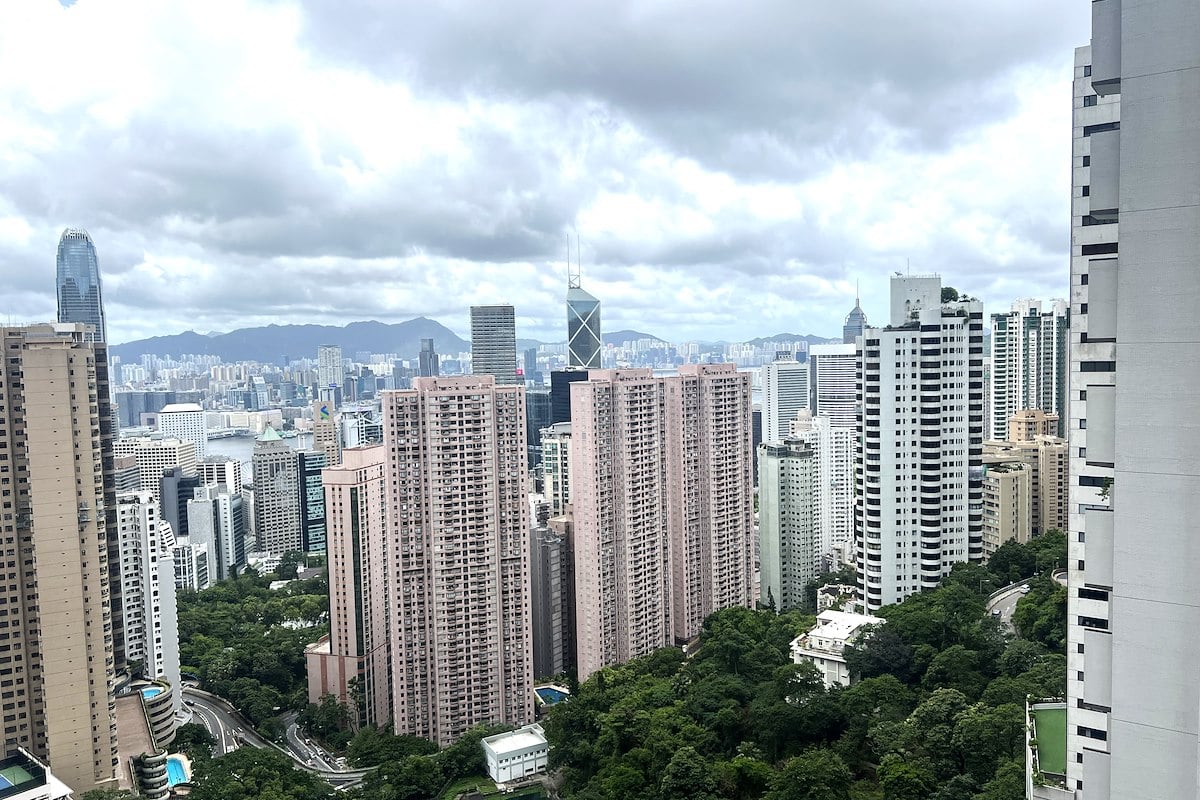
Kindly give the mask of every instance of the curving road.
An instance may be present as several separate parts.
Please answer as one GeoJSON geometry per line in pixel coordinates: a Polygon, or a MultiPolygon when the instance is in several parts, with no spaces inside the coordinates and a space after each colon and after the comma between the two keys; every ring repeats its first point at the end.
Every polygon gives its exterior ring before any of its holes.
{"type": "Polygon", "coordinates": [[[190,686],[184,686],[183,694],[195,717],[212,735],[216,743],[213,750],[218,757],[246,745],[267,749],[276,749],[292,759],[296,768],[310,772],[336,788],[353,786],[360,782],[369,769],[339,769],[332,759],[317,746],[307,744],[296,728],[293,714],[286,717],[288,747],[284,748],[263,738],[252,728],[245,725],[227,702],[216,696],[190,686]]]}
{"type": "Polygon", "coordinates": [[[1008,629],[1012,631],[1012,615],[1018,602],[1024,595],[1021,588],[1025,585],[1023,582],[1010,586],[989,600],[986,607],[989,614],[998,610],[1001,623],[1008,629]]]}

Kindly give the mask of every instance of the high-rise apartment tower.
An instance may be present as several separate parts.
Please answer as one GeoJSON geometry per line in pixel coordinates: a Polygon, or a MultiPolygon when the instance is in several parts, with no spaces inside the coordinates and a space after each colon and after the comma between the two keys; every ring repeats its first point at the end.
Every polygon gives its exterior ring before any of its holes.
{"type": "Polygon", "coordinates": [[[705,616],[720,608],[752,605],[757,595],[753,577],[750,376],[726,365],[684,365],[677,376],[655,377],[649,369],[590,371],[588,380],[572,384],[570,491],[573,506],[578,670],[581,679],[601,668],[695,637],[705,616]]]}
{"type": "Polygon", "coordinates": [[[869,611],[901,601],[912,594],[936,586],[956,563],[983,558],[982,525],[983,358],[982,304],[975,300],[942,304],[940,276],[892,276],[892,317],[887,328],[865,328],[860,364],[860,383],[863,402],[860,440],[857,447],[855,540],[860,596],[869,611]]]}
{"type": "Polygon", "coordinates": [[[116,530],[110,529],[103,462],[111,462],[111,432],[105,419],[108,395],[104,348],[81,324],[0,328],[0,340],[5,354],[0,391],[0,468],[13,507],[0,517],[0,541],[10,591],[0,594],[0,617],[17,641],[5,655],[5,700],[0,715],[6,757],[22,747],[50,762],[57,774],[77,791],[115,787],[117,756],[114,691],[116,641],[124,642],[121,618],[113,613],[110,577],[115,574],[120,597],[120,547],[116,530]]]}
{"type": "Polygon", "coordinates": [[[310,702],[317,702],[328,693],[349,704],[359,703],[356,722],[382,727],[392,722],[391,687],[389,680],[389,626],[386,599],[387,569],[387,485],[385,479],[385,447],[377,444],[345,449],[342,464],[322,470],[328,528],[327,548],[330,592],[330,635],[306,649],[310,702]],[[358,681],[359,693],[353,691],[353,680],[358,681]]]}
{"type": "Polygon", "coordinates": [[[492,721],[520,725],[532,718],[532,642],[529,611],[529,514],[523,386],[500,385],[490,374],[458,377],[415,378],[413,389],[382,393],[391,521],[387,559],[387,597],[392,618],[390,642],[394,730],[448,744],[474,725],[492,721]]]}
{"type": "Polygon", "coordinates": [[[1066,417],[1067,378],[1067,352],[1069,313],[1066,300],[1050,301],[1049,309],[1044,311],[1040,300],[1022,300],[1014,303],[1010,312],[991,314],[992,334],[992,355],[990,385],[990,417],[987,421],[986,438],[1001,440],[1006,438],[1009,417],[1022,410],[1037,409],[1058,416],[1059,425],[1051,435],[1063,435],[1066,417]]]}

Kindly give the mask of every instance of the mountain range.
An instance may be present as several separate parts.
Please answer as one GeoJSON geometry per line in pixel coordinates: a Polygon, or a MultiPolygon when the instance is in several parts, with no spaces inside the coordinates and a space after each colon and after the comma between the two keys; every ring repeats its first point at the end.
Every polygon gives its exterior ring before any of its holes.
{"type": "MultiPolygon", "coordinates": [[[[127,363],[136,362],[145,354],[167,355],[196,354],[214,355],[227,362],[250,360],[275,363],[306,356],[315,358],[318,346],[326,344],[340,345],[347,358],[358,352],[394,353],[403,358],[414,358],[419,351],[421,338],[433,338],[436,351],[443,355],[468,351],[471,344],[443,325],[431,319],[420,317],[405,322],[390,324],[373,321],[354,322],[344,326],[316,325],[273,325],[240,329],[229,332],[204,334],[188,331],[180,334],[154,337],[111,346],[109,352],[127,363]]],[[[660,337],[634,330],[622,330],[602,334],[605,344],[619,345],[623,342],[648,339],[664,342],[660,337]]],[[[760,346],[769,341],[802,339],[812,343],[835,341],[819,336],[782,333],[750,340],[749,344],[760,346]]],[[[547,343],[532,339],[517,339],[518,352],[547,343]]]]}
{"type": "Polygon", "coordinates": [[[469,343],[438,322],[421,317],[406,322],[387,324],[376,321],[355,322],[344,326],[308,325],[274,325],[241,329],[214,335],[205,335],[190,331],[175,335],[154,337],[112,346],[109,352],[127,362],[137,362],[143,354],[178,355],[185,353],[215,355],[226,361],[253,360],[278,364],[284,358],[316,357],[318,346],[325,344],[340,345],[345,355],[352,358],[355,352],[394,353],[407,358],[415,357],[419,351],[421,338],[433,338],[436,351],[443,354],[469,350],[469,343]]]}

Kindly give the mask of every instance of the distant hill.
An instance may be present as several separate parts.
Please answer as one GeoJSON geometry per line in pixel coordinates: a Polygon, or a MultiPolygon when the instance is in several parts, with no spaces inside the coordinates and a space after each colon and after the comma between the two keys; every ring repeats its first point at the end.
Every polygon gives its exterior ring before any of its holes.
{"type": "Polygon", "coordinates": [[[773,341],[797,341],[802,340],[812,344],[842,343],[841,338],[831,338],[809,334],[799,335],[801,334],[781,333],[771,336],[761,337],[749,340],[747,344],[759,347],[763,346],[765,343],[773,341]]]}
{"type": "Polygon", "coordinates": [[[662,342],[666,341],[651,334],[630,330],[622,330],[609,333],[603,333],[602,337],[605,344],[619,345],[627,341],[634,341],[642,339],[650,339],[662,342]]]}
{"type": "Polygon", "coordinates": [[[345,326],[306,325],[276,325],[241,329],[217,335],[205,335],[190,331],[176,335],[155,337],[112,346],[109,351],[125,362],[137,362],[143,354],[178,355],[185,353],[215,355],[226,361],[253,360],[278,364],[283,355],[291,359],[316,356],[318,344],[340,345],[348,358],[356,352],[394,353],[407,358],[415,357],[419,350],[421,338],[433,338],[436,351],[442,354],[456,353],[468,350],[470,344],[436,321],[421,317],[406,322],[387,324],[376,321],[353,322],[345,326]]]}

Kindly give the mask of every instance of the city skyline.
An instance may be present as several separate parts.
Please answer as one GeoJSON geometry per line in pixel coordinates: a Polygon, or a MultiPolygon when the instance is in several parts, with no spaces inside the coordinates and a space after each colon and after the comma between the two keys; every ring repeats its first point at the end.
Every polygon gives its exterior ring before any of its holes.
{"type": "Polygon", "coordinates": [[[877,316],[891,270],[938,271],[958,289],[986,300],[1065,295],[1068,202],[1053,186],[1069,180],[1065,144],[1050,132],[1066,128],[1071,46],[1086,37],[1085,18],[1072,7],[1025,3],[975,8],[953,3],[918,16],[889,7],[865,21],[840,6],[813,13],[783,3],[730,27],[719,13],[682,16],[682,8],[582,3],[571,14],[535,3],[461,18],[451,7],[371,12],[373,29],[398,46],[350,45],[343,33],[363,22],[358,7],[332,18],[288,4],[235,3],[213,13],[80,1],[67,8],[50,2],[0,9],[0,87],[8,121],[0,146],[30,156],[0,165],[0,252],[8,314],[20,320],[53,318],[53,291],[37,278],[64,226],[86,227],[103,264],[110,340],[120,342],[166,332],[228,330],[260,323],[406,319],[425,314],[461,332],[469,305],[515,302],[522,337],[560,339],[564,234],[578,232],[584,284],[603,304],[611,330],[657,322],[655,334],[675,340],[732,339],[787,330],[835,333],[861,284],[864,309],[877,316]],[[91,67],[85,79],[50,55],[65,42],[91,67]],[[765,69],[749,68],[738,55],[752,49],[765,69]],[[173,41],[171,58],[162,58],[153,42],[173,41]]]}

